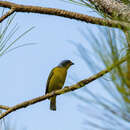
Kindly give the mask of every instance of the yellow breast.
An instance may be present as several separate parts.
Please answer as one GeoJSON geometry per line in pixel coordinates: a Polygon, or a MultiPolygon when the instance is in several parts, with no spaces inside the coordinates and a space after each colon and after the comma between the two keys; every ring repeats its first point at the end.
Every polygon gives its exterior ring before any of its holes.
{"type": "Polygon", "coordinates": [[[53,74],[50,80],[49,85],[49,90],[50,92],[56,90],[61,89],[63,87],[66,77],[67,72],[66,68],[61,67],[57,67],[53,70],[53,74]]]}

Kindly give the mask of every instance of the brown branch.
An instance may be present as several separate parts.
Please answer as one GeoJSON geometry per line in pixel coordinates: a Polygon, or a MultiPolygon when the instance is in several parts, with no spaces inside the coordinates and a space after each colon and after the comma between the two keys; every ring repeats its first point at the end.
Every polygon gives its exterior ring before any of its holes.
{"type": "Polygon", "coordinates": [[[69,87],[66,87],[62,89],[58,90],[54,92],[49,93],[45,95],[32,99],[21,103],[9,108],[8,110],[4,112],[0,115],[0,119],[1,119],[6,116],[10,113],[17,110],[31,105],[39,102],[49,98],[55,95],[60,95],[71,91],[76,90],[83,87],[89,83],[101,77],[112,70],[114,68],[127,60],[128,56],[127,56],[125,57],[124,57],[119,61],[113,64],[109,67],[106,69],[105,69],[98,73],[92,76],[87,79],[85,79],[69,87]]]}
{"type": "Polygon", "coordinates": [[[0,109],[8,110],[10,107],[2,105],[0,105],[0,109]]]}
{"type": "Polygon", "coordinates": [[[111,16],[112,18],[113,16],[113,19],[121,20],[126,22],[130,22],[130,10],[129,6],[125,4],[122,2],[121,2],[114,0],[88,0],[91,4],[95,5],[95,6],[106,14],[111,16]]]}
{"type": "Polygon", "coordinates": [[[14,8],[15,10],[15,12],[27,12],[44,14],[53,15],[64,17],[77,20],[83,21],[88,23],[100,25],[105,26],[119,28],[124,30],[125,28],[126,30],[130,29],[130,24],[125,22],[121,22],[114,20],[110,20],[99,18],[94,17],[86,15],[79,13],[63,10],[62,9],[50,8],[35,6],[29,6],[17,4],[10,2],[4,1],[0,1],[0,7],[11,8],[9,9],[14,8]]]}
{"type": "Polygon", "coordinates": [[[0,23],[4,20],[9,16],[15,12],[15,9],[13,8],[12,7],[9,11],[0,18],[0,23]]]}

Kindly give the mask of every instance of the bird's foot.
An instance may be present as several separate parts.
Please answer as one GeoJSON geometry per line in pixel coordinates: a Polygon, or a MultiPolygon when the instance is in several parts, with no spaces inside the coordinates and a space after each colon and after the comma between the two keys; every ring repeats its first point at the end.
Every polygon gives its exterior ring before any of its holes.
{"type": "Polygon", "coordinates": [[[63,87],[66,88],[70,88],[67,86],[63,87]]]}
{"type": "Polygon", "coordinates": [[[52,91],[52,94],[55,95],[55,91],[52,91]]]}

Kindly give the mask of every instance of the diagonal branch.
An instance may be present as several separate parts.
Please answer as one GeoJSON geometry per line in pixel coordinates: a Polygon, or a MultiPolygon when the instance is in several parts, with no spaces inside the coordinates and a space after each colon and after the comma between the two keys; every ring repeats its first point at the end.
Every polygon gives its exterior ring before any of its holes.
{"type": "Polygon", "coordinates": [[[44,14],[53,15],[59,16],[72,19],[83,21],[88,23],[100,25],[105,26],[119,28],[124,30],[125,28],[126,30],[130,29],[130,24],[126,22],[121,22],[114,20],[110,20],[99,18],[94,17],[86,15],[79,13],[63,10],[62,9],[50,8],[35,6],[29,6],[17,4],[10,2],[4,1],[0,1],[0,7],[11,8],[9,9],[14,8],[15,10],[15,12],[27,12],[44,14]]]}
{"type": "Polygon", "coordinates": [[[0,23],[4,20],[9,16],[15,12],[15,9],[13,8],[12,7],[9,11],[0,18],[0,23]]]}
{"type": "Polygon", "coordinates": [[[127,56],[125,57],[124,57],[119,61],[113,64],[106,69],[105,69],[98,73],[92,76],[77,83],[71,86],[63,88],[63,89],[58,90],[54,92],[49,93],[45,95],[32,99],[21,103],[9,108],[8,110],[4,112],[0,115],[0,119],[1,119],[6,116],[10,113],[22,108],[26,107],[39,102],[47,99],[55,95],[59,95],[72,91],[76,90],[83,87],[89,83],[101,77],[112,70],[113,69],[117,66],[121,64],[127,60],[128,56],[127,56]]]}

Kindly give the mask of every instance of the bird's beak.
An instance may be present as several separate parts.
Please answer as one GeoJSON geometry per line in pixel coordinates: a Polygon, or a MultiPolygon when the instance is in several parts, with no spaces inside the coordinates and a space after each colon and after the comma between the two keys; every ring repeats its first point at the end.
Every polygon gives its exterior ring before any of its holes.
{"type": "Polygon", "coordinates": [[[71,61],[71,65],[74,65],[73,61],[72,63],[71,61]]]}

